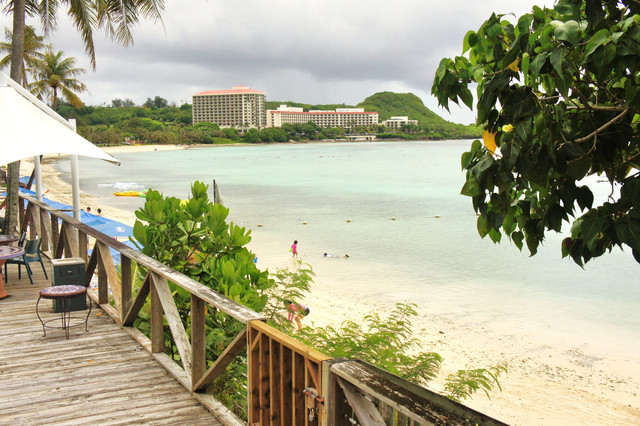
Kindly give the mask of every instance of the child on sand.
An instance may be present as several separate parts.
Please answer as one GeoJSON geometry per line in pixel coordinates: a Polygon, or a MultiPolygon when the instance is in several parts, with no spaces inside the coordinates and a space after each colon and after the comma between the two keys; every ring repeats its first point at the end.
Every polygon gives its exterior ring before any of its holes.
{"type": "Polygon", "coordinates": [[[299,332],[302,328],[301,319],[306,316],[310,314],[310,309],[303,305],[298,303],[294,303],[290,301],[285,301],[285,305],[287,306],[288,314],[288,319],[292,324],[294,319],[298,327],[297,329],[299,332]]]}
{"type": "Polygon", "coordinates": [[[292,257],[294,258],[298,258],[299,256],[298,257],[297,245],[298,241],[296,240],[294,240],[294,241],[290,249],[290,250],[292,253],[292,257]]]}

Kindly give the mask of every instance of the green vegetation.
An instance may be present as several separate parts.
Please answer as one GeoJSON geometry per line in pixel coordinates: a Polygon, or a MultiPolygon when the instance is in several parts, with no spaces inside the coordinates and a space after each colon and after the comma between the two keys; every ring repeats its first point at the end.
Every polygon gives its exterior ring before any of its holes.
{"type": "MultiPolygon", "coordinates": [[[[191,198],[185,202],[173,197],[165,197],[156,191],[149,190],[143,207],[136,212],[137,221],[134,226],[134,235],[143,253],[239,303],[265,315],[273,326],[287,333],[292,333],[292,326],[286,318],[286,302],[301,303],[310,288],[314,274],[310,267],[300,264],[296,271],[283,269],[270,276],[268,270],[260,271],[254,262],[255,255],[246,248],[251,239],[249,231],[232,223],[227,224],[228,209],[210,201],[207,194],[208,186],[196,181],[191,188],[191,198]]],[[[341,356],[364,359],[407,379],[424,384],[437,376],[442,359],[437,353],[422,351],[418,339],[412,336],[411,318],[416,315],[414,304],[399,304],[387,319],[374,312],[359,322],[347,321],[337,327],[305,328],[294,336],[313,347],[334,357],[341,356]]],[[[246,419],[246,358],[240,355],[209,388],[216,397],[240,416],[246,419]]],[[[245,325],[209,305],[205,322],[207,363],[210,367],[245,325]]],[[[456,399],[465,398],[479,388],[486,392],[498,384],[498,375],[507,368],[500,365],[489,369],[463,370],[447,380],[449,396],[456,399]]],[[[190,333],[190,293],[170,282],[169,286],[187,333],[190,333]]],[[[148,302],[133,325],[150,336],[150,307],[148,302]]],[[[177,362],[181,362],[176,345],[165,323],[165,346],[167,354],[177,362]]],[[[139,288],[146,272],[142,267],[134,266],[135,286],[139,288]]]]}
{"type": "MultiPolygon", "coordinates": [[[[413,94],[396,94],[389,92],[383,92],[370,97],[357,107],[363,107],[368,111],[377,111],[383,120],[392,116],[408,116],[421,122],[418,126],[406,126],[396,132],[379,125],[364,127],[360,125],[349,131],[341,128],[322,128],[310,122],[299,124],[285,124],[280,128],[250,129],[243,133],[233,129],[220,129],[217,125],[210,123],[199,123],[192,127],[192,106],[184,103],[181,107],[172,106],[162,97],[147,98],[143,106],[134,106],[131,100],[113,99],[110,107],[87,107],[74,108],[67,104],[60,107],[59,113],[67,119],[74,117],[77,121],[78,131],[86,138],[99,145],[116,145],[127,139],[140,143],[153,144],[210,144],[279,142],[339,139],[348,134],[375,134],[380,139],[424,140],[429,139],[460,139],[478,137],[481,133],[473,126],[466,126],[447,122],[424,106],[421,100],[413,94]]],[[[311,105],[292,102],[285,102],[290,106],[302,107],[306,110],[334,110],[338,108],[353,107],[346,105],[311,105]]],[[[267,109],[276,109],[282,102],[267,102],[267,109]]]]}
{"type": "Polygon", "coordinates": [[[59,51],[56,53],[49,49],[44,54],[42,60],[37,63],[37,67],[33,72],[35,80],[27,86],[30,91],[41,99],[50,99],[52,110],[57,110],[60,97],[67,100],[70,104],[76,107],[84,105],[77,94],[87,91],[86,85],[76,78],[87,71],[83,68],[76,67],[76,58],[72,57],[64,57],[64,51],[59,51]]]}
{"type": "MultiPolygon", "coordinates": [[[[417,315],[415,303],[398,303],[386,318],[375,312],[366,315],[361,321],[345,321],[338,325],[331,325],[324,327],[304,327],[293,336],[297,339],[330,356],[364,360],[412,382],[425,385],[438,377],[443,357],[436,353],[424,351],[418,339],[413,336],[411,319],[417,315]]],[[[269,299],[263,313],[268,317],[268,323],[289,333],[293,332],[293,326],[286,318],[288,312],[286,307],[291,303],[300,304],[306,294],[310,289],[314,274],[309,265],[303,265],[299,260],[297,270],[280,269],[274,274],[275,284],[269,291],[269,299]]],[[[445,396],[460,402],[479,390],[483,390],[487,396],[494,387],[500,388],[499,377],[502,373],[507,373],[507,365],[501,363],[495,366],[470,370],[460,370],[455,374],[450,374],[445,380],[445,396]]]]}
{"type": "MultiPolygon", "coordinates": [[[[262,311],[267,301],[267,290],[274,285],[274,280],[268,277],[268,271],[260,271],[254,262],[255,255],[245,247],[251,239],[249,231],[232,223],[227,224],[226,220],[229,210],[221,205],[210,202],[207,193],[208,186],[196,181],[191,188],[191,197],[187,203],[173,197],[165,197],[156,191],[149,190],[144,206],[136,212],[137,221],[134,226],[134,235],[142,252],[225,296],[258,312],[262,311]]],[[[206,350],[208,366],[212,364],[245,325],[209,305],[206,320],[206,350]]],[[[210,389],[222,402],[246,418],[246,364],[241,360],[232,362],[221,377],[213,383],[210,389]]],[[[188,333],[190,329],[190,293],[170,282],[170,287],[180,315],[188,333]]],[[[149,334],[150,307],[147,303],[134,325],[142,331],[149,334]]],[[[166,325],[165,346],[169,355],[180,363],[180,357],[166,325]]]]}
{"type": "Polygon", "coordinates": [[[480,136],[480,129],[474,125],[464,125],[448,122],[426,107],[420,98],[411,93],[402,94],[390,92],[381,92],[368,97],[356,106],[363,108],[367,111],[378,111],[380,123],[394,116],[408,116],[410,120],[419,120],[418,129],[414,129],[414,133],[420,135],[422,139],[465,139],[474,138],[480,136]]]}
{"type": "Polygon", "coordinates": [[[553,9],[534,7],[532,13],[521,16],[515,25],[494,14],[476,31],[468,32],[464,40],[464,56],[442,60],[436,74],[432,90],[442,106],[461,101],[471,109],[473,101],[468,85],[476,82],[478,94],[478,123],[484,130],[485,147],[477,140],[462,158],[462,167],[468,172],[462,194],[472,197],[473,207],[479,214],[477,225],[481,237],[488,235],[495,242],[499,242],[503,233],[521,250],[525,241],[531,255],[535,255],[548,230],[560,232],[564,221],[571,224],[571,236],[562,241],[562,253],[581,265],[618,247],[631,249],[636,261],[640,262],[640,139],[640,5],[636,0],[606,1],[559,0],[553,9]],[[594,206],[594,195],[583,179],[599,177],[609,182],[612,194],[599,205],[594,206]]]}

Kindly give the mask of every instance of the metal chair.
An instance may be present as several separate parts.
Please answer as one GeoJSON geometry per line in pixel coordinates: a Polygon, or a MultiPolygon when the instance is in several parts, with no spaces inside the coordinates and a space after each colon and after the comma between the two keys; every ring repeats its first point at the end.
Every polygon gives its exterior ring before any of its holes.
{"type": "Polygon", "coordinates": [[[40,238],[33,240],[27,240],[24,247],[25,253],[22,257],[14,259],[9,259],[5,264],[5,281],[6,283],[7,271],[7,264],[18,264],[18,271],[19,279],[21,279],[21,265],[25,265],[31,285],[33,286],[32,271],[28,263],[36,262],[40,262],[46,279],[48,278],[40,251],[41,239],[40,238]]]}

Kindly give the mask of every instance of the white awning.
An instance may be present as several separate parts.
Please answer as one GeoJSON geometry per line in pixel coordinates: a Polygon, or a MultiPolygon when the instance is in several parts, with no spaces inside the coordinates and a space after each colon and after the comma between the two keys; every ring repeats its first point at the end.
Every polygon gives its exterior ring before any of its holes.
{"type": "Polygon", "coordinates": [[[73,124],[68,122],[25,89],[16,83],[0,71],[0,165],[8,164],[21,159],[50,154],[66,154],[97,158],[119,165],[119,161],[76,133],[73,124]]]}

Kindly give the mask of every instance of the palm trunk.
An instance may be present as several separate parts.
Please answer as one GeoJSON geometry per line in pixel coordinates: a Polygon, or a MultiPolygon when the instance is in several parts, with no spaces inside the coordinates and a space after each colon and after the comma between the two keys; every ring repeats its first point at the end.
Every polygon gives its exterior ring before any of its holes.
{"type": "MultiPolygon", "coordinates": [[[[13,5],[13,28],[10,77],[17,82],[22,82],[22,71],[24,44],[25,24],[25,0],[14,0],[13,5]]],[[[16,232],[18,215],[18,203],[19,199],[18,195],[20,166],[20,160],[8,165],[7,182],[7,200],[3,233],[12,234],[16,232]]]]}

